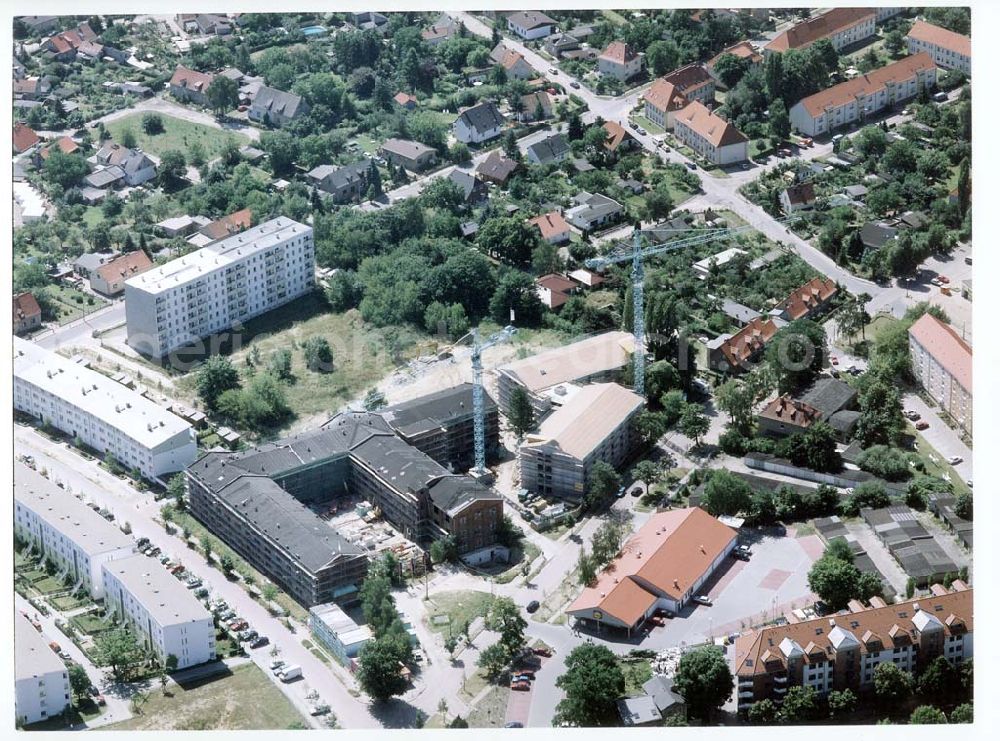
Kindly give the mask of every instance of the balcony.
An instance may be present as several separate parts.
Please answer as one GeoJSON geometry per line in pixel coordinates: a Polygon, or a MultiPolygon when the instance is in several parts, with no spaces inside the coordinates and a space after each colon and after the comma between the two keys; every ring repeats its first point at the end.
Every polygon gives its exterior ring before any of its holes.
{"type": "Polygon", "coordinates": [[[739,692],[738,697],[741,700],[748,699],[752,700],[755,694],[751,691],[742,691],[744,692],[739,692]]]}
{"type": "Polygon", "coordinates": [[[780,687],[777,686],[773,687],[773,692],[779,695],[783,696],[787,691],[787,687],[780,687]]]}
{"type": "Polygon", "coordinates": [[[788,679],[787,675],[775,675],[772,680],[777,684],[781,684],[783,685],[787,683],[788,679]]]}

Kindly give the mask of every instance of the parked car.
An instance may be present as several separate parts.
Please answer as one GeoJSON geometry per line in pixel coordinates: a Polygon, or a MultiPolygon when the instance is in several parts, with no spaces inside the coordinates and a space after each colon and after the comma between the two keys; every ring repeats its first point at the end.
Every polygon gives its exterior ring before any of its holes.
{"type": "Polygon", "coordinates": [[[937,286],[941,286],[943,284],[942,283],[938,277],[935,277],[930,280],[931,285],[937,286]]]}
{"type": "Polygon", "coordinates": [[[911,421],[915,421],[920,419],[921,415],[914,410],[907,410],[904,412],[904,416],[911,421]]]}
{"type": "Polygon", "coordinates": [[[708,596],[704,595],[698,595],[693,597],[693,601],[701,605],[708,606],[712,606],[712,601],[708,596]]]}
{"type": "Polygon", "coordinates": [[[836,356],[831,356],[830,359],[831,364],[835,366],[840,364],[839,363],[839,358],[836,356]]]}
{"type": "Polygon", "coordinates": [[[237,636],[240,642],[247,642],[251,641],[256,638],[258,634],[255,630],[250,629],[246,629],[238,632],[237,636]]]}
{"type": "Polygon", "coordinates": [[[748,552],[742,551],[738,549],[735,549],[730,552],[730,556],[735,559],[739,560],[748,561],[750,560],[750,556],[748,552]]]}
{"type": "Polygon", "coordinates": [[[316,705],[312,705],[310,708],[310,714],[314,716],[322,715],[330,712],[330,708],[329,705],[323,704],[316,705]]]}
{"type": "Polygon", "coordinates": [[[148,546],[150,542],[148,537],[140,537],[136,542],[137,548],[144,548],[148,546]]]}
{"type": "Polygon", "coordinates": [[[558,69],[554,68],[549,68],[549,73],[553,75],[558,75],[559,73],[558,69]]]}
{"type": "Polygon", "coordinates": [[[946,284],[950,283],[950,279],[946,276],[942,274],[938,274],[937,278],[942,284],[946,284]]]}
{"type": "Polygon", "coordinates": [[[530,691],[530,683],[521,681],[523,682],[511,682],[511,690],[518,691],[530,691]]]}
{"type": "Polygon", "coordinates": [[[970,479],[965,482],[968,488],[971,489],[973,488],[973,481],[974,480],[970,479]]]}
{"type": "Polygon", "coordinates": [[[533,678],[524,673],[519,673],[511,676],[512,682],[530,682],[533,678]]]}
{"type": "Polygon", "coordinates": [[[228,625],[231,631],[235,631],[237,632],[245,630],[248,626],[248,624],[245,620],[241,619],[237,619],[229,622],[228,625]]]}
{"type": "Polygon", "coordinates": [[[532,600],[527,604],[526,609],[529,614],[532,614],[538,610],[540,606],[539,600],[532,600]]]}
{"type": "Polygon", "coordinates": [[[692,170],[696,170],[697,168],[696,164],[692,162],[686,162],[685,165],[688,169],[692,170]]]}
{"type": "Polygon", "coordinates": [[[57,642],[53,641],[48,644],[55,654],[60,654],[62,649],[57,642]]]}
{"type": "Polygon", "coordinates": [[[970,265],[972,265],[972,257],[971,255],[967,255],[964,259],[965,264],[970,265]]]}
{"type": "Polygon", "coordinates": [[[100,706],[106,706],[106,699],[102,694],[98,694],[94,697],[94,701],[100,706]]]}
{"type": "Polygon", "coordinates": [[[275,659],[270,662],[269,669],[273,672],[275,672],[284,666],[285,662],[280,659],[275,659]]]}
{"type": "Polygon", "coordinates": [[[631,491],[630,493],[632,497],[639,497],[641,496],[643,492],[641,487],[634,487],[631,491]]]}
{"type": "Polygon", "coordinates": [[[964,459],[960,456],[952,456],[948,458],[948,463],[953,466],[960,464],[964,459]]]}
{"type": "Polygon", "coordinates": [[[160,547],[155,547],[150,551],[149,555],[153,557],[160,555],[161,551],[160,547]]]}
{"type": "Polygon", "coordinates": [[[538,656],[546,657],[547,658],[552,656],[552,652],[548,648],[542,647],[538,647],[533,649],[533,653],[538,656]]]}
{"type": "Polygon", "coordinates": [[[626,491],[626,486],[625,488],[624,486],[619,488],[618,492],[616,494],[616,498],[620,499],[625,497],[626,491]]]}
{"type": "Polygon", "coordinates": [[[948,100],[948,95],[944,92],[938,92],[933,95],[933,100],[940,103],[947,102],[948,100]]]}
{"type": "Polygon", "coordinates": [[[523,728],[523,723],[516,721],[510,721],[505,724],[504,728],[523,728]]]}
{"type": "Polygon", "coordinates": [[[250,644],[250,648],[254,649],[262,647],[269,644],[269,640],[267,636],[262,636],[258,635],[250,644]]]}
{"type": "Polygon", "coordinates": [[[194,592],[194,597],[201,599],[207,596],[209,592],[206,587],[200,586],[194,592]]]}
{"type": "Polygon", "coordinates": [[[57,653],[61,659],[67,662],[72,662],[72,657],[67,651],[61,651],[57,653]]]}
{"type": "Polygon", "coordinates": [[[201,587],[203,582],[200,578],[195,577],[187,580],[187,589],[195,589],[201,587]]]}
{"type": "Polygon", "coordinates": [[[579,89],[580,87],[579,83],[578,82],[574,80],[569,83],[570,87],[575,89],[579,89]]]}
{"type": "Polygon", "coordinates": [[[233,619],[236,615],[234,611],[230,609],[226,609],[221,612],[218,616],[219,620],[225,622],[233,619]]]}
{"type": "Polygon", "coordinates": [[[920,420],[915,425],[916,430],[925,430],[929,427],[929,423],[924,420],[920,420]]]}

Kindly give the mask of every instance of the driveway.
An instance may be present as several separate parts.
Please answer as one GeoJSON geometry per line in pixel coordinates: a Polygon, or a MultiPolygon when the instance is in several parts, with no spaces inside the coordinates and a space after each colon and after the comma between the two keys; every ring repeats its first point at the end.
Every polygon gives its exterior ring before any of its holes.
{"type": "Polygon", "coordinates": [[[963,482],[973,479],[973,451],[963,443],[958,433],[947,425],[945,421],[938,416],[938,409],[929,407],[917,394],[906,394],[903,398],[904,409],[913,409],[921,415],[921,419],[930,423],[928,428],[918,432],[931,447],[939,453],[941,462],[945,463],[951,456],[959,456],[964,460],[953,467],[963,482]]]}

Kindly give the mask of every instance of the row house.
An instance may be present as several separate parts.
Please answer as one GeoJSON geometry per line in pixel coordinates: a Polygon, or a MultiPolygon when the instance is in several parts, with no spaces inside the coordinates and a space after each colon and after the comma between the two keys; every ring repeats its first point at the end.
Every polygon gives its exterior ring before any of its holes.
{"type": "Polygon", "coordinates": [[[957,70],[967,75],[971,75],[971,39],[967,36],[948,30],[922,20],[917,20],[906,36],[909,54],[924,52],[929,54],[937,65],[944,68],[957,70]]]}
{"type": "Polygon", "coordinates": [[[804,21],[779,34],[763,48],[765,56],[794,49],[803,49],[822,39],[829,39],[835,50],[839,52],[845,48],[875,35],[878,21],[875,7],[861,8],[839,7],[804,21]]]}

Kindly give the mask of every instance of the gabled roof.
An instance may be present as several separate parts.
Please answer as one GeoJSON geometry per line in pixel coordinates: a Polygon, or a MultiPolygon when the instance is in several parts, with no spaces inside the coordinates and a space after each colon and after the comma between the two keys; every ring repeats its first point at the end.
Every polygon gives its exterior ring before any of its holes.
{"type": "Polygon", "coordinates": [[[679,68],[659,78],[678,87],[682,92],[701,85],[714,83],[704,64],[693,63],[679,68]]]}
{"type": "Polygon", "coordinates": [[[542,164],[556,160],[566,154],[570,148],[565,135],[558,133],[547,137],[529,146],[528,149],[542,164]]]}
{"type": "Polygon", "coordinates": [[[802,182],[791,186],[785,189],[785,192],[791,205],[808,205],[814,203],[816,199],[814,187],[812,182],[802,182]]]}
{"type": "Polygon", "coordinates": [[[603,51],[598,58],[600,59],[623,66],[637,58],[638,55],[634,49],[623,41],[612,41],[603,51]]]}
{"type": "Polygon", "coordinates": [[[401,91],[396,94],[393,99],[398,105],[405,106],[417,103],[417,97],[411,94],[401,91]]]}
{"type": "Polygon", "coordinates": [[[516,169],[520,165],[517,161],[507,157],[499,150],[494,150],[489,155],[478,167],[476,171],[481,177],[486,177],[504,183],[516,169]]]}
{"type": "Polygon", "coordinates": [[[719,147],[748,142],[747,137],[738,130],[736,126],[713,113],[699,101],[693,101],[677,114],[676,122],[681,122],[693,130],[697,135],[706,140],[714,147],[719,147]]]}
{"type": "Polygon", "coordinates": [[[909,333],[934,359],[942,367],[970,394],[972,393],[972,350],[970,345],[957,334],[954,329],[929,313],[925,313],[911,326],[909,333]]]}
{"type": "Polygon", "coordinates": [[[558,211],[551,211],[542,215],[529,219],[529,223],[537,227],[540,231],[543,239],[548,239],[570,231],[569,225],[558,211]]]}
{"type": "Polygon", "coordinates": [[[552,102],[547,92],[543,90],[527,94],[521,97],[521,101],[523,106],[523,110],[533,116],[536,108],[540,105],[542,108],[544,116],[547,117],[552,115],[552,102]]]}
{"type": "Polygon", "coordinates": [[[756,318],[749,322],[735,334],[723,342],[719,348],[731,366],[735,367],[740,366],[765,346],[777,332],[779,328],[772,319],[756,318]]]}
{"type": "Polygon", "coordinates": [[[39,143],[40,139],[36,133],[24,123],[16,123],[13,128],[13,149],[16,153],[20,153],[39,143]]]}
{"type": "Polygon", "coordinates": [[[392,138],[384,141],[381,147],[382,150],[404,157],[412,159],[416,159],[426,154],[436,152],[433,148],[416,141],[392,138]]]}
{"type": "Polygon", "coordinates": [[[644,100],[658,110],[665,112],[680,110],[689,103],[687,99],[676,85],[663,78],[659,78],[653,84],[643,95],[644,100]]]}
{"type": "Polygon", "coordinates": [[[514,25],[529,30],[548,25],[556,25],[556,21],[543,13],[538,11],[519,11],[508,16],[508,21],[514,25]]]}
{"type": "Polygon", "coordinates": [[[775,307],[781,310],[789,321],[805,317],[810,311],[831,298],[838,290],[836,282],[828,278],[815,277],[802,286],[796,289],[784,300],[775,307]]]}
{"type": "Polygon", "coordinates": [[[484,101],[461,112],[456,122],[461,121],[469,128],[482,135],[494,128],[503,127],[504,119],[494,101],[484,101]]]}
{"type": "Polygon", "coordinates": [[[822,413],[808,404],[794,399],[787,394],[778,397],[766,405],[759,415],[762,418],[805,429],[823,418],[822,413]]]}
{"type": "Polygon", "coordinates": [[[596,335],[564,346],[551,349],[510,363],[501,367],[500,371],[513,377],[528,390],[534,392],[563,383],[624,367],[634,349],[634,341],[632,333],[621,331],[612,331],[596,335]]]}
{"type": "Polygon", "coordinates": [[[308,112],[308,106],[302,97],[293,93],[262,85],[253,101],[252,107],[256,109],[263,109],[269,112],[273,111],[289,118],[294,118],[300,113],[308,112]]]}
{"type": "Polygon", "coordinates": [[[906,37],[924,42],[966,57],[971,57],[971,39],[967,36],[957,33],[922,20],[916,20],[906,37]]]}
{"type": "Polygon", "coordinates": [[[39,155],[45,161],[55,148],[65,154],[72,154],[79,151],[80,147],[73,139],[67,136],[62,136],[46,147],[39,151],[39,155]]]}
{"type": "Polygon", "coordinates": [[[102,265],[96,269],[96,274],[109,283],[133,277],[153,267],[153,263],[142,249],[123,254],[102,265]]]}
{"type": "Polygon", "coordinates": [[[249,207],[227,215],[202,227],[199,232],[213,240],[219,240],[252,227],[252,213],[249,207]]]}
{"type": "Polygon", "coordinates": [[[607,133],[607,138],[604,144],[605,148],[610,151],[616,151],[623,143],[636,140],[623,126],[615,122],[611,121],[607,121],[602,125],[607,133]]]}
{"type": "Polygon", "coordinates": [[[750,60],[751,64],[758,64],[764,60],[762,56],[750,42],[745,40],[730,46],[724,49],[706,63],[706,68],[713,69],[722,56],[729,54],[741,59],[746,59],[750,60]]]}
{"type": "Polygon", "coordinates": [[[31,292],[26,292],[13,296],[13,321],[17,322],[29,317],[40,316],[41,310],[39,304],[31,292]]]}
{"type": "Polygon", "coordinates": [[[214,75],[200,72],[178,65],[170,81],[169,85],[179,87],[199,93],[204,93],[214,79],[214,75]]]}
{"type": "Polygon", "coordinates": [[[776,52],[782,52],[792,49],[798,49],[857,25],[875,17],[875,9],[870,7],[866,8],[855,8],[839,7],[802,22],[781,33],[766,45],[765,49],[776,52]]]}
{"type": "Polygon", "coordinates": [[[882,89],[911,79],[920,72],[937,70],[929,54],[921,52],[829,88],[802,99],[797,105],[802,105],[811,117],[818,117],[825,109],[843,106],[861,97],[870,95],[882,89]]]}
{"type": "Polygon", "coordinates": [[[577,289],[577,284],[571,280],[563,276],[554,273],[550,273],[536,278],[535,283],[539,286],[554,292],[565,292],[577,289]]]}

